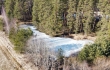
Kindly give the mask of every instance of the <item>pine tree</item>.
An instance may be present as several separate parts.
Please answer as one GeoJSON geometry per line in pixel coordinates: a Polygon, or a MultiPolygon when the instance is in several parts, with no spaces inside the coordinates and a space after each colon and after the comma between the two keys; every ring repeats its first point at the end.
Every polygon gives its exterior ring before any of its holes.
{"type": "Polygon", "coordinates": [[[84,18],[83,16],[83,23],[84,27],[83,25],[84,33],[86,34],[90,34],[90,33],[95,31],[96,25],[94,16],[94,12],[96,8],[96,2],[97,4],[96,0],[86,0],[84,1],[83,12],[84,10],[83,14],[84,18]]]}
{"type": "Polygon", "coordinates": [[[33,5],[32,0],[24,0],[26,1],[22,0],[23,1],[19,0],[16,0],[15,6],[14,9],[14,17],[21,21],[31,20],[32,18],[32,7],[33,5]]]}
{"type": "Polygon", "coordinates": [[[32,18],[34,25],[36,25],[39,30],[39,21],[40,23],[38,16],[39,9],[38,8],[38,0],[34,0],[33,4],[33,8],[32,17],[34,18],[32,18]]]}
{"type": "Polygon", "coordinates": [[[14,17],[14,12],[15,0],[6,0],[5,3],[5,9],[8,17],[11,18],[9,17],[14,17]]]}
{"type": "Polygon", "coordinates": [[[77,14],[75,28],[76,26],[75,30],[75,33],[82,32],[83,30],[83,21],[82,23],[83,15],[83,10],[84,0],[79,0],[78,5],[76,6],[78,6],[77,10],[77,14]]]}
{"type": "Polygon", "coordinates": [[[1,0],[0,0],[0,13],[1,15],[2,5],[5,3],[1,0]]]}
{"type": "Polygon", "coordinates": [[[16,0],[14,13],[14,17],[18,19],[19,20],[23,20],[23,1],[17,0],[16,0]]]}
{"type": "Polygon", "coordinates": [[[77,1],[75,0],[69,0],[68,2],[68,6],[69,10],[68,8],[67,22],[68,27],[69,31],[69,33],[75,32],[75,27],[76,21],[76,17],[77,13],[76,15],[77,10],[76,7],[77,9],[76,3],[77,5],[77,1]]]}
{"type": "Polygon", "coordinates": [[[24,0],[26,1],[22,4],[24,4],[23,9],[23,13],[24,11],[23,16],[24,14],[24,18],[25,22],[27,20],[32,20],[32,7],[33,5],[32,1],[34,0],[24,0]]]}

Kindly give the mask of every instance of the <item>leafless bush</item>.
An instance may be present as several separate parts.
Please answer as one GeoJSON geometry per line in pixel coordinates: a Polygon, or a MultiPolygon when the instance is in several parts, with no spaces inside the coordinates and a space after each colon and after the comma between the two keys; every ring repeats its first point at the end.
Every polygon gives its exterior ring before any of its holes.
{"type": "Polygon", "coordinates": [[[96,59],[94,61],[92,66],[88,66],[88,63],[86,61],[82,62],[79,62],[77,59],[77,57],[68,57],[70,58],[65,58],[64,61],[64,65],[63,70],[110,70],[110,58],[108,57],[99,57],[96,59]]]}
{"type": "Polygon", "coordinates": [[[95,66],[94,64],[93,69],[94,70],[110,70],[110,58],[108,57],[109,58],[105,57],[100,57],[98,58],[94,61],[95,66]]]}
{"type": "Polygon", "coordinates": [[[67,58],[64,58],[64,68],[62,69],[67,70],[91,70],[91,69],[86,62],[79,62],[76,57],[71,57],[67,58]]]}
{"type": "MultiPolygon", "coordinates": [[[[51,67],[54,60],[55,60],[54,55],[55,57],[55,53],[49,48],[49,44],[48,46],[47,44],[44,40],[40,39],[33,39],[33,38],[29,40],[27,44],[27,48],[26,51],[28,54],[32,54],[30,56],[30,60],[37,66],[41,68],[42,68],[42,67],[46,69],[44,70],[47,70],[51,67]]],[[[51,44],[51,46],[52,46],[52,45],[51,44]]]]}

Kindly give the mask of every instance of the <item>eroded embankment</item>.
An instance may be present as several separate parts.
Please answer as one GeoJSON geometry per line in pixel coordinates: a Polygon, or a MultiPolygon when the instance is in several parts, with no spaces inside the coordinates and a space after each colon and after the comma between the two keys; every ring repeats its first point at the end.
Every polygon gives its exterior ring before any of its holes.
{"type": "MultiPolygon", "coordinates": [[[[12,65],[14,65],[15,70],[37,70],[37,67],[36,67],[30,62],[28,60],[25,56],[25,55],[21,54],[17,54],[14,50],[13,47],[14,47],[4,33],[5,32],[0,32],[0,48],[3,53],[7,59],[11,62],[12,65]]],[[[8,68],[8,70],[9,70],[9,69],[8,68]]],[[[10,70],[11,70],[11,69],[10,68],[10,70]]]]}
{"type": "Polygon", "coordinates": [[[7,50],[4,46],[0,46],[0,48],[2,52],[6,58],[8,61],[9,59],[10,64],[13,65],[14,65],[14,70],[24,70],[22,67],[16,60],[10,53],[8,50],[8,48],[7,50]]]}
{"type": "Polygon", "coordinates": [[[6,55],[1,49],[0,47],[0,70],[9,70],[9,69],[13,70],[17,70],[16,66],[9,60],[11,59],[8,59],[6,55]]]}

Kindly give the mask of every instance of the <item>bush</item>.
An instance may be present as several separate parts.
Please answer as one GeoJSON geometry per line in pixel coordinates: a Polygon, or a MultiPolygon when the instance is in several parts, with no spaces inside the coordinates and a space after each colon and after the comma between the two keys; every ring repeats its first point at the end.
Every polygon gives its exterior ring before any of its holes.
{"type": "Polygon", "coordinates": [[[14,48],[17,52],[21,53],[24,52],[25,48],[26,42],[32,34],[32,32],[29,28],[28,30],[22,29],[17,31],[19,32],[15,32],[13,28],[12,27],[9,37],[11,41],[12,41],[15,46],[14,48]]]}
{"type": "Polygon", "coordinates": [[[98,56],[103,56],[107,57],[110,56],[110,41],[107,39],[101,38],[104,39],[99,42],[97,42],[95,43],[90,45],[86,45],[85,48],[84,47],[78,55],[78,59],[82,61],[87,60],[85,61],[92,62],[93,62],[95,58],[100,57],[98,56]]]}

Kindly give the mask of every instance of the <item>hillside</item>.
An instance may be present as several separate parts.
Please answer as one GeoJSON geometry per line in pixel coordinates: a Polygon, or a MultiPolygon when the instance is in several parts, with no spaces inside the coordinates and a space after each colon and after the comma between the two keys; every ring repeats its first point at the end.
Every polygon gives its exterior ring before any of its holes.
{"type": "MultiPolygon", "coordinates": [[[[14,68],[14,70],[32,70],[35,69],[33,68],[38,69],[34,67],[36,66],[35,65],[31,63],[28,59],[30,57],[28,57],[24,54],[21,55],[21,54],[16,53],[14,49],[12,48],[14,47],[13,44],[12,44],[4,33],[5,32],[1,32],[0,30],[0,48],[4,55],[3,57],[6,57],[3,59],[4,63],[6,58],[7,63],[8,65],[8,62],[12,64],[13,65],[15,66],[10,66],[9,65],[10,69],[11,70],[14,68]]],[[[8,70],[8,66],[7,65],[6,70],[8,70]]],[[[1,53],[1,55],[2,55],[2,54],[1,53]]],[[[3,70],[4,70],[4,69],[3,68],[3,70]]]]}

